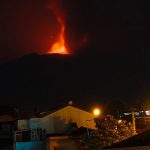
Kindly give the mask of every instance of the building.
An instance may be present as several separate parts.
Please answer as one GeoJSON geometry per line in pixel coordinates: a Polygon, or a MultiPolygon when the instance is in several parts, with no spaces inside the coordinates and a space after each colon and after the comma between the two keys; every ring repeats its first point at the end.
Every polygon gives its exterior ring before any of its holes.
{"type": "Polygon", "coordinates": [[[46,131],[46,133],[55,133],[53,134],[59,133],[63,133],[67,132],[67,131],[69,127],[70,123],[76,123],[78,128],[83,127],[93,129],[95,129],[94,114],[91,113],[69,105],[69,106],[64,107],[53,111],[46,114],[42,117],[38,118],[31,118],[27,120],[18,120],[18,130],[28,129],[33,128],[33,129],[40,128],[45,129],[46,131]]]}
{"type": "MultiPolygon", "coordinates": [[[[41,113],[41,117],[37,118],[31,118],[27,120],[18,120],[18,129],[15,134],[16,150],[20,150],[18,148],[18,142],[21,146],[21,140],[19,139],[29,139],[27,140],[22,140],[23,143],[28,141],[31,145],[31,141],[39,141],[39,142],[44,140],[43,138],[39,138],[40,136],[38,130],[43,132],[44,131],[48,138],[48,144],[50,144],[51,149],[56,149],[55,148],[55,146],[59,147],[60,144],[65,142],[67,144],[66,145],[70,143],[75,144],[79,143],[80,137],[80,135],[92,129],[93,130],[95,129],[94,114],[80,109],[71,105],[66,106],[47,113],[41,113]],[[82,133],[80,129],[84,129],[82,133]],[[35,131],[34,136],[32,131],[35,131]],[[78,131],[78,134],[74,134],[75,132],[77,133],[78,131]],[[53,148],[52,147],[53,144],[53,148]]],[[[29,146],[27,150],[30,150],[29,146]]],[[[47,144],[44,146],[47,147],[47,144]]],[[[46,143],[45,140],[44,143],[46,143]]]]}
{"type": "MultiPolygon", "coordinates": [[[[150,110],[145,110],[147,111],[138,111],[134,112],[135,118],[135,122],[136,132],[139,133],[140,133],[149,129],[150,129],[150,110]]],[[[125,112],[127,113],[123,113],[122,119],[129,120],[127,121],[132,121],[132,112],[125,112]]]]}

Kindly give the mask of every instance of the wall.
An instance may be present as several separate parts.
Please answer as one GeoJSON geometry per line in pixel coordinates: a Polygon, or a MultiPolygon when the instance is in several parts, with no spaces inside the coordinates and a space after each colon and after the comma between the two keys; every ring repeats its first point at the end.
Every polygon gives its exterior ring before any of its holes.
{"type": "Polygon", "coordinates": [[[17,122],[18,126],[18,130],[29,129],[29,120],[18,120],[18,124],[17,122]]]}
{"type": "Polygon", "coordinates": [[[66,131],[68,127],[68,123],[72,122],[76,122],[78,127],[78,128],[83,127],[89,128],[91,129],[95,129],[94,115],[93,114],[79,109],[71,106],[67,106],[67,107],[61,109],[42,118],[33,118],[28,121],[29,123],[29,126],[27,122],[27,121],[20,121],[20,128],[24,128],[28,126],[30,128],[39,128],[46,129],[46,132],[49,133],[62,133],[66,131]],[[87,121],[88,120],[90,121],[87,121]]]}
{"type": "Polygon", "coordinates": [[[78,127],[82,127],[80,126],[87,127],[93,129],[95,129],[94,115],[93,114],[79,109],[74,107],[69,108],[71,109],[71,117],[73,121],[77,122],[78,127]],[[89,120],[91,121],[86,121],[89,120]]]}
{"type": "MultiPolygon", "coordinates": [[[[16,142],[15,149],[16,150],[45,150],[44,147],[47,147],[47,145],[44,145],[42,141],[31,141],[27,142],[16,142]]],[[[49,150],[48,147],[46,150],[49,150]]]]}
{"type": "Polygon", "coordinates": [[[43,122],[43,126],[44,126],[44,122],[48,125],[44,127],[46,128],[48,132],[53,133],[60,133],[65,132],[66,128],[67,129],[69,121],[70,122],[76,122],[78,127],[78,128],[83,127],[94,129],[95,129],[94,115],[93,114],[79,109],[71,106],[68,106],[53,113],[47,116],[43,117],[41,121],[43,122]],[[89,120],[91,121],[86,121],[89,120]]]}

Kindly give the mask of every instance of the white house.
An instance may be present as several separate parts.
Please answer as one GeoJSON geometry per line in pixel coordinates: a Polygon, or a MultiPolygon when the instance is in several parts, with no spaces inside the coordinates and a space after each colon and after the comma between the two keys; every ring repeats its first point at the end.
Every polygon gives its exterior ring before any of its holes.
{"type": "Polygon", "coordinates": [[[80,109],[70,105],[67,106],[48,113],[42,117],[38,118],[31,118],[27,120],[18,120],[18,131],[15,132],[15,138],[14,149],[16,150],[20,150],[24,148],[26,150],[39,150],[43,148],[47,150],[53,150],[59,147],[60,148],[61,147],[67,150],[69,146],[78,147],[79,143],[80,140],[75,138],[76,139],[68,139],[68,136],[57,136],[61,134],[64,135],[73,129],[77,130],[80,129],[86,128],[91,129],[95,129],[94,114],[80,109]],[[50,135],[48,139],[43,138],[45,134],[46,134],[50,135]],[[71,126],[74,124],[75,128],[71,126]],[[79,128],[82,127],[84,128],[79,128]]]}
{"type": "Polygon", "coordinates": [[[64,107],[50,113],[49,113],[43,117],[39,118],[32,118],[28,120],[18,120],[18,130],[27,129],[32,129],[41,128],[46,130],[46,133],[52,133],[50,134],[57,133],[63,133],[67,131],[68,130],[68,126],[69,124],[75,122],[78,128],[83,127],[91,129],[95,129],[94,114],[80,109],[70,105],[69,105],[65,107],[64,107]]]}

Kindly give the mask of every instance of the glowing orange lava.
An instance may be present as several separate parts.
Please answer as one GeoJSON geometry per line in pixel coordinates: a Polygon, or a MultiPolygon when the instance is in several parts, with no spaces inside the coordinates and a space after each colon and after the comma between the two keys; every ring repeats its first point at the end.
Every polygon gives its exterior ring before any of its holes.
{"type": "Polygon", "coordinates": [[[59,54],[69,54],[69,53],[66,48],[65,45],[64,33],[65,29],[64,25],[60,18],[57,18],[57,19],[61,26],[61,30],[57,40],[52,46],[49,52],[51,55],[52,53],[59,54]]]}

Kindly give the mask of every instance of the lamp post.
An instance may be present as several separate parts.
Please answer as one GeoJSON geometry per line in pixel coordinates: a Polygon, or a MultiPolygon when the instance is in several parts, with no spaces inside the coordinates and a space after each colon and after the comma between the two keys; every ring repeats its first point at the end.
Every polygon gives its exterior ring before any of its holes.
{"type": "MultiPolygon", "coordinates": [[[[89,150],[94,149],[91,147],[94,147],[90,144],[93,144],[91,142],[90,133],[88,127],[88,122],[90,121],[94,121],[94,119],[100,115],[100,109],[96,108],[93,110],[93,118],[91,119],[87,119],[86,122],[87,136],[87,145],[89,150]]],[[[92,136],[92,138],[93,138],[93,137],[92,136]]]]}
{"type": "Polygon", "coordinates": [[[137,110],[133,107],[130,109],[131,113],[132,121],[133,132],[134,136],[136,133],[136,125],[135,118],[136,120],[135,115],[135,111],[137,110]]]}
{"type": "Polygon", "coordinates": [[[87,124],[87,133],[88,139],[90,135],[88,127],[88,121],[92,121],[93,120],[100,115],[100,109],[96,108],[94,110],[93,108],[93,112],[94,118],[92,119],[86,120],[87,124]]]}
{"type": "Polygon", "coordinates": [[[133,134],[135,135],[136,134],[136,130],[135,117],[135,113],[136,112],[132,111],[132,118],[133,130],[133,134]]]}

